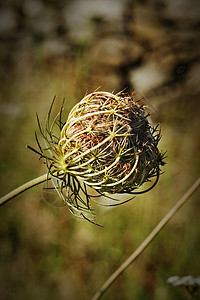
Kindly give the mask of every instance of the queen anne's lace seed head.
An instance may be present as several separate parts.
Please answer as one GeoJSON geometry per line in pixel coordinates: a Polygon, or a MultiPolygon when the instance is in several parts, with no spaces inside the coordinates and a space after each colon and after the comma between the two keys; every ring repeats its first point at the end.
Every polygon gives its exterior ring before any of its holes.
{"type": "Polygon", "coordinates": [[[151,187],[146,190],[150,190],[157,182],[160,172],[160,167],[163,163],[163,156],[159,151],[157,147],[160,137],[160,132],[158,126],[154,127],[150,125],[147,114],[144,107],[138,101],[134,101],[134,97],[123,93],[114,94],[106,92],[95,92],[85,96],[71,111],[65,124],[60,121],[61,112],[51,127],[47,123],[45,129],[42,133],[48,144],[46,149],[50,149],[50,156],[45,155],[46,151],[39,145],[42,156],[48,158],[46,160],[50,174],[56,179],[56,183],[55,187],[60,195],[73,211],[82,209],[81,214],[84,209],[90,209],[90,196],[87,191],[87,187],[93,187],[99,194],[130,193],[135,194],[143,192],[134,191],[144,183],[150,181],[152,177],[155,177],[155,181],[151,187]],[[59,118],[60,137],[55,137],[53,133],[53,128],[56,123],[59,118]]]}

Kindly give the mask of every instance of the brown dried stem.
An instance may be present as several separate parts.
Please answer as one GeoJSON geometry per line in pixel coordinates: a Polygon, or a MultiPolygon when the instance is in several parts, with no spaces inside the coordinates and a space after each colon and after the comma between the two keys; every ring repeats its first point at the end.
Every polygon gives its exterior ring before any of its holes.
{"type": "Polygon", "coordinates": [[[190,197],[200,185],[200,176],[185,194],[172,208],[158,224],[142,243],[131,255],[115,272],[111,275],[97,292],[92,298],[91,300],[97,300],[101,298],[106,291],[117,278],[128,268],[130,264],[136,260],[143,252],[147,247],[160,232],[164,227],[172,218],[179,210],[183,205],[190,197]]]}

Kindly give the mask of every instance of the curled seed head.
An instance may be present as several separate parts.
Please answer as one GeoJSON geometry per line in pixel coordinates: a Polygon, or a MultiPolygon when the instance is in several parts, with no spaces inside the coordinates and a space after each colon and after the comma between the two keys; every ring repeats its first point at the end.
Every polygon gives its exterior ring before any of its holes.
{"type": "Polygon", "coordinates": [[[45,138],[48,145],[44,150],[39,144],[41,155],[47,158],[47,163],[50,174],[60,182],[58,190],[63,196],[63,190],[68,188],[68,194],[65,193],[64,197],[69,204],[76,208],[78,208],[77,199],[89,208],[89,199],[90,195],[87,194],[87,187],[92,187],[101,194],[128,193],[137,194],[136,189],[146,182],[151,181],[152,177],[155,177],[155,183],[145,191],[150,190],[158,180],[160,172],[160,166],[164,164],[163,159],[163,154],[160,153],[157,146],[161,136],[158,126],[154,127],[150,125],[144,106],[140,105],[139,101],[134,101],[134,97],[128,94],[121,93],[115,94],[104,92],[94,92],[84,97],[70,112],[66,124],[56,120],[61,118],[61,112],[54,122],[52,126],[46,125],[46,130],[42,133],[45,138]],[[52,127],[59,122],[60,137],[55,137],[52,132],[52,127]],[[50,158],[46,154],[46,149],[50,149],[50,158]],[[85,195],[86,199],[84,202],[80,193],[85,195]],[[82,182],[83,186],[79,183],[82,182]]]}

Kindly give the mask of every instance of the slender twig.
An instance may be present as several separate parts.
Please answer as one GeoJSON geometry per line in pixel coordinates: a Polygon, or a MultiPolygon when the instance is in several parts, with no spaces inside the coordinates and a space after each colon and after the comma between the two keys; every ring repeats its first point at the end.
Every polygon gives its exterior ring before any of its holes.
{"type": "Polygon", "coordinates": [[[31,188],[34,186],[35,186],[50,179],[50,176],[48,174],[44,174],[44,175],[38,177],[28,182],[17,188],[1,198],[0,199],[0,206],[2,205],[8,201],[12,199],[18,195],[31,188]]]}
{"type": "Polygon", "coordinates": [[[172,208],[158,224],[142,243],[120,267],[112,274],[97,292],[92,298],[91,300],[97,300],[101,298],[102,296],[111,285],[119,276],[123,272],[127,269],[129,265],[137,259],[142,253],[145,249],[159,233],[163,228],[178,211],[182,206],[184,204],[200,185],[200,176],[185,194],[172,208]]]}

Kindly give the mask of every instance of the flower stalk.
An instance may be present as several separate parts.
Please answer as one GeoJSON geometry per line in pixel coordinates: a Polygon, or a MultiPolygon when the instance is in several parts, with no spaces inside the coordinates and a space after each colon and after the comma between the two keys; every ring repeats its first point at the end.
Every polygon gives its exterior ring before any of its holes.
{"type": "Polygon", "coordinates": [[[14,198],[27,190],[48,180],[51,178],[46,174],[43,175],[38,177],[28,182],[17,188],[1,198],[0,199],[0,206],[4,204],[10,200],[14,198]]]}

